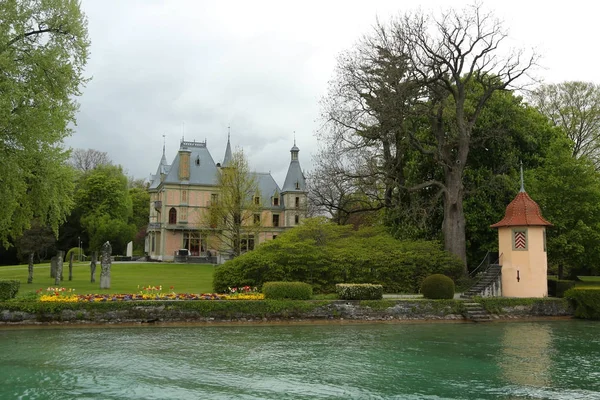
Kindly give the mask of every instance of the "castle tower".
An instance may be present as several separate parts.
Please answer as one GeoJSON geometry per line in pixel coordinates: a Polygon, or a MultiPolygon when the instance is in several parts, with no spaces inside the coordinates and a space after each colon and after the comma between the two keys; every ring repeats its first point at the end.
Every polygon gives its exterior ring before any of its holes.
{"type": "Polygon", "coordinates": [[[283,203],[285,211],[285,217],[284,226],[294,226],[299,224],[301,220],[306,216],[307,200],[307,194],[305,178],[300,166],[299,159],[299,150],[294,139],[294,144],[290,151],[291,153],[291,159],[281,194],[283,198],[283,203]]]}
{"type": "Polygon", "coordinates": [[[524,190],[522,172],[521,173],[521,189],[513,201],[507,206],[504,218],[490,227],[498,228],[500,260],[502,279],[501,288],[503,297],[547,297],[547,264],[546,241],[546,226],[552,226],[552,224],[543,218],[539,206],[524,190]]]}

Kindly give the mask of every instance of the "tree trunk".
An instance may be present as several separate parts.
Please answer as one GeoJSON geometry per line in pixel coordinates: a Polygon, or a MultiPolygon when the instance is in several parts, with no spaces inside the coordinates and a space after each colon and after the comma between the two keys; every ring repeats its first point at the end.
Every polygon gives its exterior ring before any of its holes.
{"type": "Polygon", "coordinates": [[[446,190],[444,198],[444,218],[443,225],[444,249],[457,256],[463,261],[464,267],[464,274],[468,273],[466,256],[465,217],[463,207],[463,196],[462,169],[456,168],[446,174],[446,190]]]}
{"type": "Polygon", "coordinates": [[[33,268],[34,252],[31,252],[29,255],[28,274],[28,278],[27,283],[30,284],[33,282],[33,268]]]}
{"type": "Polygon", "coordinates": [[[63,274],[63,251],[58,251],[56,256],[57,260],[57,264],[55,278],[55,284],[58,288],[60,286],[63,274]]]}
{"type": "Polygon", "coordinates": [[[73,268],[73,264],[74,252],[72,252],[70,253],[69,268],[69,275],[68,280],[71,281],[72,281],[73,276],[72,274],[73,268]]]}

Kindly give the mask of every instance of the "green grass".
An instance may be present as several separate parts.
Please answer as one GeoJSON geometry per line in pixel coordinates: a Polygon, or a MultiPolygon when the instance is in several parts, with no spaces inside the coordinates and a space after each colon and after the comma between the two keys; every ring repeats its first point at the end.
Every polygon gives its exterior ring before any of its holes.
{"type": "Polygon", "coordinates": [[[579,281],[576,281],[575,286],[576,288],[583,289],[600,289],[600,277],[598,276],[578,276],[579,281]]]}
{"type": "MultiPolygon", "coordinates": [[[[162,286],[165,293],[171,291],[170,286],[176,293],[201,293],[212,292],[212,283],[215,266],[211,264],[183,264],[161,263],[113,263],[111,269],[111,289],[100,290],[100,263],[96,268],[96,283],[90,283],[90,270],[89,263],[73,263],[73,280],[68,282],[68,263],[64,263],[63,278],[60,286],[69,289],[75,289],[76,293],[83,294],[100,293],[104,294],[119,293],[135,293],[139,292],[138,286],[162,286]]],[[[20,280],[21,284],[18,297],[26,296],[41,288],[45,291],[46,287],[54,287],[55,280],[50,277],[50,264],[35,264],[34,270],[33,284],[27,284],[28,269],[26,265],[0,267],[0,280],[11,279],[20,280]]]]}

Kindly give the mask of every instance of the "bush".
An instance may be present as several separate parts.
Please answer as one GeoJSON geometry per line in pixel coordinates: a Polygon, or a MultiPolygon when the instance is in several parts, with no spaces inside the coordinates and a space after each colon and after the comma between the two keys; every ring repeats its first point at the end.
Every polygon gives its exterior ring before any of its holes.
{"type": "Polygon", "coordinates": [[[65,262],[69,262],[70,258],[70,256],[73,252],[74,255],[73,258],[74,262],[78,261],[79,259],[80,249],[79,247],[75,247],[68,250],[65,257],[65,262]]]}
{"type": "Polygon", "coordinates": [[[563,296],[573,303],[575,307],[575,316],[579,318],[588,319],[593,319],[597,320],[600,319],[600,290],[596,289],[583,289],[574,288],[567,290],[563,296]]]}
{"type": "Polygon", "coordinates": [[[563,298],[565,292],[575,286],[576,282],[571,280],[559,280],[553,277],[548,277],[548,295],[554,297],[563,298]]]}
{"type": "Polygon", "coordinates": [[[453,299],[454,295],[455,287],[454,283],[452,279],[444,275],[440,274],[431,275],[424,279],[421,287],[421,291],[424,297],[430,299],[453,299]]]}
{"type": "Polygon", "coordinates": [[[340,299],[347,300],[378,300],[382,299],[383,293],[383,285],[367,284],[336,284],[336,293],[340,299]]]}
{"type": "Polygon", "coordinates": [[[0,280],[0,301],[2,301],[14,298],[18,292],[20,285],[20,280],[0,280]]]}
{"type": "Polygon", "coordinates": [[[428,241],[398,241],[380,228],[364,228],[354,231],[351,226],[339,226],[320,219],[306,219],[304,223],[279,235],[277,240],[265,242],[252,251],[239,256],[216,269],[213,282],[215,292],[225,292],[228,287],[251,286],[261,287],[265,281],[298,281],[310,283],[316,293],[334,293],[336,283],[364,283],[381,284],[385,293],[417,293],[425,277],[436,273],[446,275],[455,280],[463,276],[463,264],[457,257],[443,250],[439,243],[428,241]]]}
{"type": "Polygon", "coordinates": [[[266,282],[262,288],[262,292],[265,296],[265,299],[275,299],[279,300],[283,299],[302,300],[309,300],[312,296],[312,288],[309,284],[301,282],[266,282]]]}

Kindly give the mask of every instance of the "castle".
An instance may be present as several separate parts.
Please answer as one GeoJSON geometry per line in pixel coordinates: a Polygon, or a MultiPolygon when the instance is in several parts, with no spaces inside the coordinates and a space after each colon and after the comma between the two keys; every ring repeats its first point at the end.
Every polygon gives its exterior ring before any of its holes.
{"type": "MultiPolygon", "coordinates": [[[[220,191],[217,182],[217,176],[223,168],[227,168],[232,156],[229,136],[223,163],[215,163],[207,147],[206,141],[200,142],[182,140],[177,154],[171,164],[167,164],[164,145],[162,157],[155,175],[151,176],[149,188],[150,198],[149,221],[146,238],[145,249],[148,256],[154,260],[173,261],[177,254],[186,254],[190,256],[222,261],[230,256],[230,252],[223,248],[223,244],[213,232],[207,221],[206,215],[212,202],[218,201],[220,191]]],[[[306,215],[307,197],[306,182],[298,159],[299,149],[294,142],[291,152],[291,158],[283,188],[279,187],[270,173],[252,173],[258,184],[259,193],[254,199],[260,206],[259,214],[254,219],[260,221],[259,230],[253,229],[242,234],[242,246],[244,251],[251,250],[260,243],[274,239],[284,230],[299,224],[306,215]]]]}

